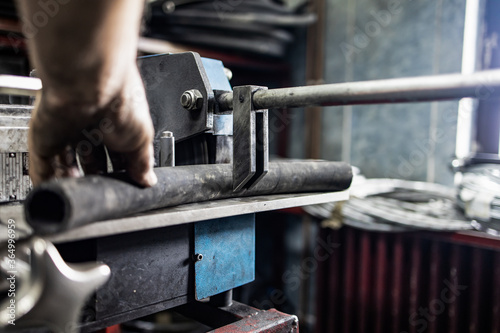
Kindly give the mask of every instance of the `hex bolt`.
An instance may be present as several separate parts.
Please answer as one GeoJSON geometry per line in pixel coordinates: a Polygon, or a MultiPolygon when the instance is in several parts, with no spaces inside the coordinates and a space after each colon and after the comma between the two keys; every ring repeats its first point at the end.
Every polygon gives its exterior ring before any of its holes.
{"type": "Polygon", "coordinates": [[[186,109],[191,111],[200,110],[203,106],[203,96],[199,90],[195,89],[191,89],[184,92],[181,97],[180,101],[182,106],[186,109]]]}
{"type": "Polygon", "coordinates": [[[203,255],[201,254],[194,254],[194,256],[193,257],[195,262],[201,261],[203,259],[203,255]]]}

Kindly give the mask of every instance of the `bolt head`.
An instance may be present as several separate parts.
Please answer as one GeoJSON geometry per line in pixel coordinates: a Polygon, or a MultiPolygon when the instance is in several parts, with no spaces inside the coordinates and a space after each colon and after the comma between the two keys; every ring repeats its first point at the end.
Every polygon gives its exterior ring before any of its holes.
{"type": "Polygon", "coordinates": [[[169,14],[174,12],[176,8],[176,6],[174,1],[167,1],[163,4],[162,8],[164,12],[164,13],[169,14]]]}
{"type": "Polygon", "coordinates": [[[182,106],[186,109],[192,111],[196,110],[200,110],[203,106],[203,96],[200,91],[196,89],[191,89],[193,90],[188,90],[183,93],[180,100],[182,106]]]}
{"type": "Polygon", "coordinates": [[[163,131],[161,137],[162,138],[171,138],[173,137],[173,133],[170,131],[163,131]]]}
{"type": "Polygon", "coordinates": [[[185,108],[190,108],[193,103],[193,98],[189,91],[187,91],[183,93],[181,97],[181,105],[185,108]]]}

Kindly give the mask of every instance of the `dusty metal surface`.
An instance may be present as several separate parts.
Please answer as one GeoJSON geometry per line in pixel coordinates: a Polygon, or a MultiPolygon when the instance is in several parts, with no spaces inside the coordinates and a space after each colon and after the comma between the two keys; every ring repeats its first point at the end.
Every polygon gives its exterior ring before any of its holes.
{"type": "MultiPolygon", "coordinates": [[[[190,271],[193,263],[190,259],[191,247],[190,225],[180,225],[172,227],[100,238],[96,240],[97,261],[107,263],[111,270],[111,276],[109,282],[96,293],[95,312],[96,322],[120,314],[134,311],[143,307],[186,297],[192,293],[192,281],[190,277],[190,271]]],[[[77,252],[78,246],[74,245],[72,250],[77,252]]]]}
{"type": "MultiPolygon", "coordinates": [[[[384,103],[397,103],[457,99],[465,97],[484,98],[500,95],[500,70],[489,70],[470,74],[451,74],[403,78],[343,83],[274,89],[256,92],[253,99],[256,109],[266,109],[278,107],[329,106],[340,105],[373,104],[384,103]]],[[[233,93],[224,93],[217,98],[221,110],[230,110],[233,106],[233,93]]]]}
{"type": "Polygon", "coordinates": [[[28,138],[28,127],[0,127],[0,138],[3,138],[0,141],[0,152],[4,153],[15,152],[13,153],[28,152],[27,136],[28,138]]]}
{"type": "Polygon", "coordinates": [[[181,140],[213,128],[213,113],[209,104],[213,99],[213,91],[199,55],[195,53],[183,53],[173,55],[159,55],[143,57],[138,60],[138,64],[145,87],[146,94],[155,131],[155,159],[159,161],[159,143],[160,137],[164,131],[171,131],[176,140],[181,140]],[[181,97],[186,91],[196,89],[202,96],[201,108],[196,110],[186,110],[181,104],[181,97]]]}
{"type": "Polygon", "coordinates": [[[159,182],[152,188],[142,188],[131,183],[124,173],[111,174],[107,176],[91,175],[81,178],[68,178],[44,183],[32,190],[25,202],[27,220],[39,234],[52,234],[96,221],[123,217],[140,212],[183,204],[238,197],[275,194],[340,191],[349,188],[352,178],[352,170],[348,164],[341,162],[317,161],[281,161],[269,163],[269,173],[252,188],[234,194],[232,164],[196,165],[176,167],[154,168],[159,182]]]}
{"type": "MultiPolygon", "coordinates": [[[[30,117],[34,107],[30,105],[22,105],[4,104],[0,104],[0,117],[14,116],[15,117],[30,117]]],[[[0,124],[2,124],[1,121],[0,124]]],[[[5,125],[0,125],[3,126],[5,125]]]]}
{"type": "Polygon", "coordinates": [[[285,314],[274,309],[271,309],[266,311],[259,311],[254,315],[245,317],[240,320],[225,326],[209,331],[211,333],[236,333],[240,332],[255,333],[298,333],[299,331],[298,320],[296,316],[285,314]]]}
{"type": "Polygon", "coordinates": [[[199,300],[219,294],[253,281],[255,277],[255,214],[242,215],[194,223],[194,252],[196,257],[194,261],[195,283],[195,298],[199,300]]]}
{"type": "Polygon", "coordinates": [[[257,111],[254,107],[252,101],[252,97],[255,92],[261,90],[268,90],[264,87],[250,86],[242,86],[234,88],[233,125],[233,188],[235,192],[244,189],[252,188],[269,170],[268,151],[268,110],[263,110],[257,111]]]}
{"type": "Polygon", "coordinates": [[[220,333],[231,332],[235,333],[239,332],[266,333],[299,333],[299,323],[298,318],[294,315],[289,315],[273,309],[265,310],[260,310],[238,302],[234,301],[230,306],[218,307],[213,306],[209,303],[193,302],[174,309],[178,312],[186,316],[194,319],[211,327],[216,328],[208,332],[220,333]]]}
{"type": "Polygon", "coordinates": [[[5,116],[0,113],[0,127],[27,127],[29,126],[30,116],[5,116]]]}
{"type": "MultiPolygon", "coordinates": [[[[336,192],[269,195],[255,197],[237,198],[182,205],[175,207],[161,209],[124,218],[97,222],[58,234],[45,237],[49,240],[57,243],[94,238],[151,229],[217,218],[296,207],[333,201],[343,201],[349,198],[348,190],[336,192]]],[[[33,232],[24,220],[22,203],[13,204],[0,205],[0,231],[9,217],[15,219],[19,236],[25,237],[33,232]]],[[[5,241],[6,232],[0,234],[0,241],[5,241]]]]}
{"type": "MultiPolygon", "coordinates": [[[[349,190],[335,192],[269,195],[254,197],[235,198],[188,204],[156,210],[123,218],[104,221],[100,221],[57,234],[46,237],[50,242],[59,243],[101,237],[187,223],[238,215],[290,208],[335,201],[344,201],[349,199],[349,190]]],[[[19,237],[24,238],[32,234],[32,230],[25,220],[22,202],[0,204],[0,231],[6,229],[6,221],[10,218],[15,219],[19,237]]],[[[7,232],[0,232],[0,242],[5,241],[7,232]]]]}

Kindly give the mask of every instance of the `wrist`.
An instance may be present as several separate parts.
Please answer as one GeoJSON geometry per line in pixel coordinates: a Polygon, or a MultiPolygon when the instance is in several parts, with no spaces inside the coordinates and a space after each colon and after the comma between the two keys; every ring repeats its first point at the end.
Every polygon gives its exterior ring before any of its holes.
{"type": "Polygon", "coordinates": [[[71,113],[77,112],[90,115],[104,109],[108,109],[114,100],[123,98],[124,91],[133,72],[137,72],[136,64],[134,63],[124,68],[116,68],[109,70],[89,71],[84,75],[74,75],[70,79],[53,76],[46,80],[42,79],[43,86],[41,100],[44,104],[47,110],[52,110],[56,113],[61,112],[68,113],[71,109],[71,113]]]}

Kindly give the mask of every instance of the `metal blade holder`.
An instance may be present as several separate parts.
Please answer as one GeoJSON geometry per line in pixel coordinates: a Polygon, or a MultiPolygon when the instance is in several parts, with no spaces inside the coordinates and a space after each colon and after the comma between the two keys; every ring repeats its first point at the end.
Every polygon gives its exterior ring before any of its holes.
{"type": "Polygon", "coordinates": [[[267,87],[249,86],[240,86],[234,88],[233,93],[233,187],[234,192],[244,189],[251,189],[269,171],[268,112],[268,109],[263,109],[257,110],[253,102],[253,95],[256,91],[267,90],[267,87]]]}

